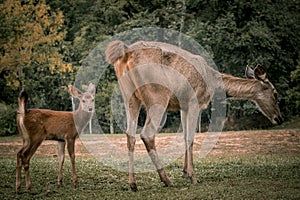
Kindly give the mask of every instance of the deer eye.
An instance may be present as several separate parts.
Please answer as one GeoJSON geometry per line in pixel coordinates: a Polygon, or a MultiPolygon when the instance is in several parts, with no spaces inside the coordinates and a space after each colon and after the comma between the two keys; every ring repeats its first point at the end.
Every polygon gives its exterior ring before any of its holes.
{"type": "Polygon", "coordinates": [[[276,102],[278,103],[276,104],[279,104],[278,95],[277,93],[274,93],[274,97],[276,102]]]}
{"type": "Polygon", "coordinates": [[[82,100],[83,103],[85,103],[85,100],[82,100]]]}
{"type": "Polygon", "coordinates": [[[274,96],[275,100],[278,100],[278,94],[276,93],[274,93],[274,96]]]}

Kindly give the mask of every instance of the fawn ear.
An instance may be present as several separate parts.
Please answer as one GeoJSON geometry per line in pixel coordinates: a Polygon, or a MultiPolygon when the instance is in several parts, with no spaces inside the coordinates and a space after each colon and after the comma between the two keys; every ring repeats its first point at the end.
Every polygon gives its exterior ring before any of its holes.
{"type": "Polygon", "coordinates": [[[91,94],[94,94],[95,92],[95,85],[92,83],[90,83],[87,91],[91,94]]]}
{"type": "Polygon", "coordinates": [[[254,70],[254,74],[256,79],[264,81],[267,79],[267,75],[265,70],[259,63],[254,70]]]}
{"type": "Polygon", "coordinates": [[[74,97],[79,98],[82,96],[82,93],[74,87],[71,85],[69,85],[69,90],[70,94],[74,97]]]}
{"type": "Polygon", "coordinates": [[[254,74],[254,70],[253,70],[247,65],[245,69],[245,74],[246,78],[250,79],[254,79],[255,78],[254,74]]]}

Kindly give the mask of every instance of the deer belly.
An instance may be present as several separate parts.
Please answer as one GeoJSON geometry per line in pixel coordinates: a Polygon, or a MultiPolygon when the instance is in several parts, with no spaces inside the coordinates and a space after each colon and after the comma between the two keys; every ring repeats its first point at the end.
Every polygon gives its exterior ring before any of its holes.
{"type": "Polygon", "coordinates": [[[63,135],[51,134],[49,134],[46,138],[46,140],[52,140],[61,141],[65,141],[65,139],[63,135]]]}

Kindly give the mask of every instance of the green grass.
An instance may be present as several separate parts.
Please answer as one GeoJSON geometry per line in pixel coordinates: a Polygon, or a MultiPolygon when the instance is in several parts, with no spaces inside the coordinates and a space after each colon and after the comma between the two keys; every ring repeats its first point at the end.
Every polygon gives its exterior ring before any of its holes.
{"type": "Polygon", "coordinates": [[[15,157],[0,157],[0,199],[300,199],[300,156],[256,155],[246,155],[237,157],[208,157],[204,159],[195,160],[195,171],[199,182],[195,185],[191,185],[189,181],[181,178],[182,163],[181,159],[173,163],[166,168],[168,174],[174,183],[174,187],[163,187],[163,185],[159,180],[158,175],[154,172],[149,173],[137,174],[137,183],[140,190],[135,193],[130,191],[127,181],[127,173],[120,172],[104,166],[100,163],[91,157],[78,157],[76,160],[78,176],[80,185],[77,189],[74,188],[71,178],[70,164],[69,159],[66,160],[64,168],[64,186],[59,189],[56,183],[57,169],[57,158],[37,156],[32,159],[31,164],[31,177],[34,190],[36,194],[29,194],[25,192],[25,188],[24,177],[22,180],[22,189],[25,193],[15,194],[15,157]]]}
{"type": "Polygon", "coordinates": [[[291,129],[299,129],[300,127],[300,116],[293,116],[293,117],[285,121],[283,124],[275,126],[273,129],[286,129],[284,130],[291,129]]]}

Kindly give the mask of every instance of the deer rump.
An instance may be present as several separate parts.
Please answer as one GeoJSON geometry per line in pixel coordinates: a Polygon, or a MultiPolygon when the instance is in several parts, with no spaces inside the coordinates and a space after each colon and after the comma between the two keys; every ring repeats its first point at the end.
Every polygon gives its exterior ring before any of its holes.
{"type": "Polygon", "coordinates": [[[187,110],[187,102],[194,100],[198,101],[199,109],[204,110],[210,102],[216,88],[220,87],[221,77],[220,73],[209,67],[206,61],[200,56],[192,54],[175,46],[168,44],[156,42],[147,42],[141,41],[128,46],[121,41],[114,41],[107,49],[106,54],[108,62],[114,64],[115,70],[124,97],[130,99],[133,95],[141,101],[145,105],[150,106],[154,104],[162,104],[168,110],[187,110]]]}

